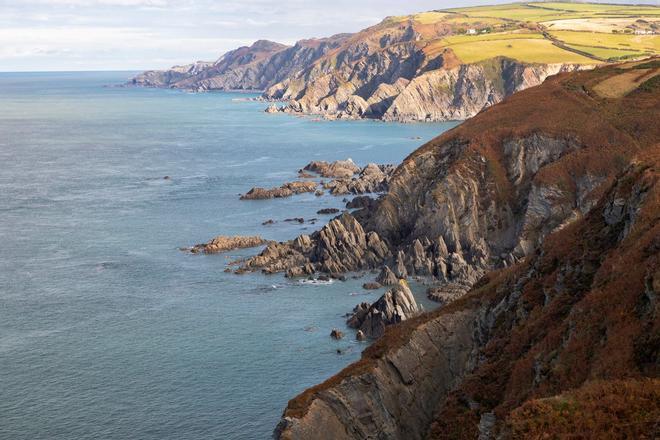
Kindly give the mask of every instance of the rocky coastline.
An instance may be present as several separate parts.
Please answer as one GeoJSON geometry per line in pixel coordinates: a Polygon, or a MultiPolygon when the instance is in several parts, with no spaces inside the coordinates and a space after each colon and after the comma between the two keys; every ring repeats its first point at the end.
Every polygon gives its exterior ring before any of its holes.
{"type": "MultiPolygon", "coordinates": [[[[417,275],[433,277],[437,282],[427,294],[444,304],[439,309],[385,328],[382,336],[363,352],[361,360],[290,401],[275,432],[276,439],[319,439],[526,438],[532,433],[613,433],[612,428],[627,438],[651,434],[658,405],[639,393],[644,388],[659,396],[657,345],[660,307],[656,294],[660,288],[659,236],[660,187],[658,145],[658,76],[618,100],[599,97],[593,87],[634,67],[624,66],[555,77],[540,87],[522,91],[418,149],[399,166],[390,180],[388,192],[371,206],[338,217],[316,233],[271,246],[246,263],[250,268],[289,273],[382,268],[377,281],[382,284],[417,275]],[[643,412],[622,410],[602,420],[596,400],[613,403],[624,392],[645,400],[643,412]],[[549,414],[537,408],[550,408],[553,401],[581,408],[580,414],[562,415],[560,424],[547,425],[549,414]],[[297,256],[285,261],[278,255],[297,256]]],[[[348,323],[364,332],[363,323],[372,306],[365,303],[357,305],[348,323]]]]}

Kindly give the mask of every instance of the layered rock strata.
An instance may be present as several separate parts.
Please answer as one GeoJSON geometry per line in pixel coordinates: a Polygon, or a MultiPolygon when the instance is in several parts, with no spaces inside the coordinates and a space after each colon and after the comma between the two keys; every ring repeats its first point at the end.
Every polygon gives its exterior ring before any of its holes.
{"type": "Polygon", "coordinates": [[[346,322],[348,326],[359,330],[366,336],[373,339],[381,337],[384,333],[386,327],[392,325],[399,323],[417,316],[421,312],[421,308],[417,304],[412,293],[404,281],[401,282],[389,290],[373,304],[363,303],[355,307],[353,313],[346,322]]]}

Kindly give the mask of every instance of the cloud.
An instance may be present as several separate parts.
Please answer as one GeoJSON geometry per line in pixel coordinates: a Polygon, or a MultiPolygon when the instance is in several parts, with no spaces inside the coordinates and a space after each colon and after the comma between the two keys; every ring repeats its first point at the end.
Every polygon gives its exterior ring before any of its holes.
{"type": "MultiPolygon", "coordinates": [[[[133,69],[164,68],[174,64],[182,64],[198,59],[213,60],[226,51],[259,39],[269,39],[289,44],[299,39],[326,36],[342,32],[353,32],[376,23],[388,15],[397,15],[452,6],[481,4],[482,0],[336,0],[329,2],[312,0],[45,0],[0,0],[0,70],[70,70],[72,66],[85,69],[133,69]]],[[[510,2],[512,0],[488,0],[492,3],[510,2]]],[[[634,4],[646,0],[630,0],[634,4]]]]}

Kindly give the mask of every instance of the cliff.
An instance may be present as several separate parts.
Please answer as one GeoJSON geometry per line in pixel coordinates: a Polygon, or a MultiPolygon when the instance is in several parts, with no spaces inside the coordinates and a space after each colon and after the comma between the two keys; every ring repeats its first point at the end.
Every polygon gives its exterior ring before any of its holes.
{"type": "Polygon", "coordinates": [[[242,47],[226,53],[214,62],[200,62],[183,66],[175,66],[168,70],[158,71],[146,71],[132,79],[127,85],[147,87],[174,88],[197,91],[218,90],[262,90],[284,79],[313,62],[347,38],[347,34],[340,34],[328,38],[304,40],[299,41],[292,47],[261,39],[248,47],[242,47]]]}
{"type": "MultiPolygon", "coordinates": [[[[657,53],[657,35],[621,36],[614,39],[597,32],[581,32],[592,28],[599,29],[596,23],[604,13],[611,19],[629,20],[629,12],[613,6],[611,10],[580,8],[573,10],[571,4],[554,3],[546,4],[523,3],[502,6],[451,9],[387,18],[380,23],[353,34],[341,34],[326,38],[302,40],[290,47],[264,40],[229,52],[214,62],[199,62],[162,71],[147,71],[131,80],[128,85],[175,88],[196,91],[221,90],[264,90],[262,99],[286,103],[270,105],[267,111],[322,115],[326,118],[367,118],[391,121],[434,121],[466,119],[518,91],[540,84],[548,77],[562,72],[588,68],[619,58],[641,57],[657,53]],[[560,25],[561,31],[553,32],[555,24],[560,25]]],[[[641,6],[635,11],[641,15],[648,14],[648,23],[654,23],[658,8],[641,6]]]]}
{"type": "MultiPolygon", "coordinates": [[[[385,244],[389,252],[413,246],[403,259],[426,250],[429,264],[441,253],[455,254],[482,274],[467,295],[437,310],[392,327],[353,366],[290,401],[276,432],[283,439],[440,438],[502,438],[586,432],[593,436],[621,434],[632,438],[651,437],[660,411],[658,291],[660,287],[660,189],[658,167],[660,163],[659,88],[657,60],[560,75],[536,87],[513,96],[420,148],[404,161],[392,178],[389,191],[374,211],[357,213],[352,235],[371,235],[371,245],[352,242],[359,250],[380,248],[375,243],[385,244]],[[598,400],[620,408],[627,401],[641,402],[604,416],[598,400]],[[619,85],[618,97],[609,86],[605,97],[602,84],[619,85]],[[564,404],[574,405],[572,411],[561,411],[564,404]],[[560,418],[560,424],[544,424],[560,418]]],[[[322,250],[333,246],[326,233],[322,250]]],[[[322,246],[307,242],[307,249],[322,246]]]]}

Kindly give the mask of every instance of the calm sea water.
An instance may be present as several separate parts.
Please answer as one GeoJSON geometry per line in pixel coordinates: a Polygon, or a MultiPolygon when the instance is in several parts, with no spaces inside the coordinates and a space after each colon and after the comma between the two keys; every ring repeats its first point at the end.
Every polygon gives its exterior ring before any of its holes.
{"type": "Polygon", "coordinates": [[[0,439],[268,439],[287,401],[306,387],[320,382],[358,358],[365,345],[348,338],[338,342],[328,338],[332,327],[344,328],[344,314],[360,301],[374,301],[380,293],[366,293],[359,287],[366,279],[314,286],[260,273],[241,276],[223,273],[227,258],[250,254],[253,250],[211,256],[182,254],[177,248],[204,241],[218,234],[259,234],[269,239],[284,240],[321,226],[282,223],[284,217],[316,217],[318,208],[343,206],[339,198],[303,195],[284,200],[244,202],[237,197],[254,185],[274,186],[296,177],[296,171],[312,159],[398,162],[422,143],[455,124],[404,125],[373,122],[322,122],[262,113],[263,104],[237,101],[241,94],[192,94],[163,90],[108,88],[103,85],[122,83],[131,73],[95,73],[0,74],[0,439]],[[260,224],[270,218],[280,222],[266,228],[260,224]]]}

